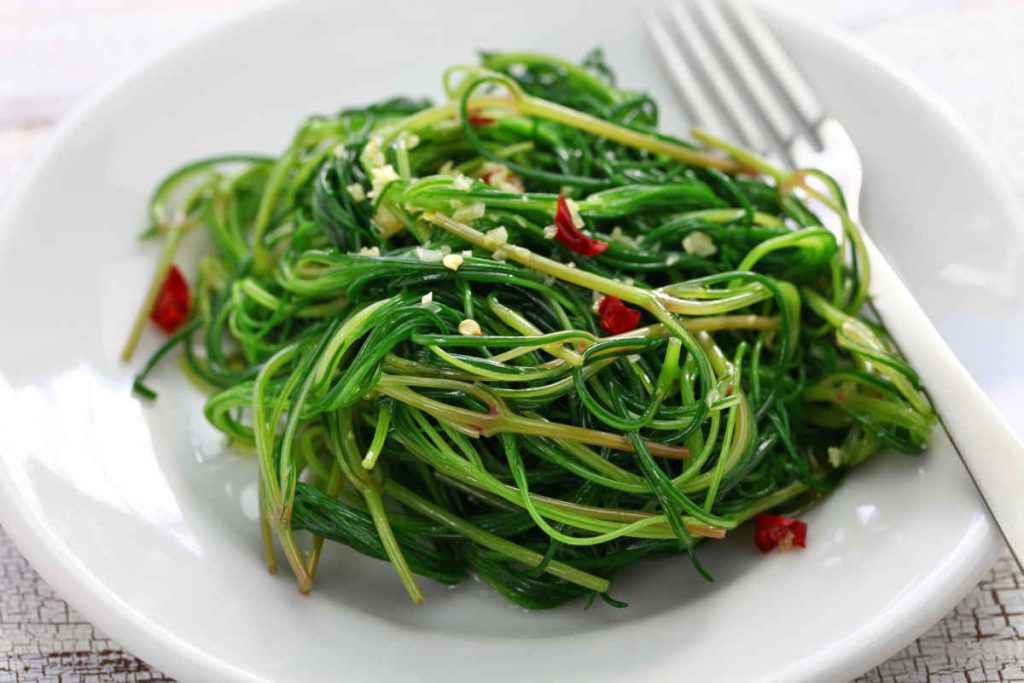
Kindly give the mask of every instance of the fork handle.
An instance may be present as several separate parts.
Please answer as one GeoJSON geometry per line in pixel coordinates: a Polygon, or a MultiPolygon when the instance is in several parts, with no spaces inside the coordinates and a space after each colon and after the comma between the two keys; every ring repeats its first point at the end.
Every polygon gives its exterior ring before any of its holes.
{"type": "Polygon", "coordinates": [[[900,325],[886,325],[902,351],[923,377],[929,378],[927,390],[954,445],[1019,565],[1024,557],[1024,445],[992,402],[963,367],[895,271],[867,235],[862,232],[872,266],[872,300],[883,319],[900,321],[900,325]]]}

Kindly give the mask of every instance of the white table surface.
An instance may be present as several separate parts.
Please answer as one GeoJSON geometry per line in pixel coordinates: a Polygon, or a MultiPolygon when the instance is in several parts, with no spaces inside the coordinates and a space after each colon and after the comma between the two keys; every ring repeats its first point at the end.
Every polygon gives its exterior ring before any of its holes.
{"type": "MultiPolygon", "coordinates": [[[[81,98],[113,75],[256,3],[227,0],[0,0],[0,202],[60,119],[81,98]]],[[[956,109],[1024,197],[1024,0],[777,0],[828,23],[839,25],[920,78],[956,109]]],[[[38,577],[0,528],[0,681],[170,681],[121,648],[74,611],[38,577]]],[[[948,616],[900,654],[859,678],[857,683],[976,683],[1024,681],[1024,577],[1006,553],[983,580],[948,616]]],[[[1024,388],[1001,385],[999,377],[976,377],[1018,431],[1024,436],[1024,388]]]]}

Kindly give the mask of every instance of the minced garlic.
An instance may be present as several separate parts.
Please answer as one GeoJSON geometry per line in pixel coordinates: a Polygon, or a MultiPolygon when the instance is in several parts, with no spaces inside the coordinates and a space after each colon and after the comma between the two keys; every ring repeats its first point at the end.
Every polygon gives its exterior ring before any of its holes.
{"type": "Polygon", "coordinates": [[[704,233],[699,231],[695,231],[687,235],[682,241],[682,247],[686,253],[702,257],[708,257],[716,253],[717,249],[711,237],[704,233]]]}
{"type": "Polygon", "coordinates": [[[442,260],[443,265],[451,270],[456,271],[460,268],[464,260],[463,256],[456,254],[448,254],[443,257],[442,260]]]}
{"type": "Polygon", "coordinates": [[[347,186],[346,185],[346,190],[353,200],[358,201],[362,201],[366,199],[366,194],[362,185],[358,183],[353,183],[347,186]]]}
{"type": "Polygon", "coordinates": [[[482,330],[479,324],[474,319],[465,319],[460,322],[458,329],[459,333],[465,336],[482,336],[482,330]]]}

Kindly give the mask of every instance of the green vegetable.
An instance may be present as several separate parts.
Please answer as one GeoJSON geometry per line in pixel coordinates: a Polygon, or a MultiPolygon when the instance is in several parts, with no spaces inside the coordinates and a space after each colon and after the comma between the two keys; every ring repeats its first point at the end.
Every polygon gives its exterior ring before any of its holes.
{"type": "Polygon", "coordinates": [[[196,230],[208,231],[209,254],[195,269],[192,319],[152,358],[135,386],[151,399],[149,371],[177,344],[183,344],[182,369],[212,393],[205,408],[209,421],[257,459],[262,529],[268,566],[276,569],[275,537],[303,591],[311,589],[325,539],[390,562],[413,601],[422,600],[418,576],[452,585],[473,572],[518,605],[545,609],[588,594],[622,606],[606,594],[619,569],[647,558],[686,553],[694,560],[701,540],[719,539],[762,510],[799,510],[837,485],[846,471],[886,446],[912,454],[922,451],[936,418],[916,376],[879,325],[862,315],[870,272],[858,229],[846,215],[839,186],[817,170],[786,171],[698,130],[693,144],[658,132],[658,106],[647,96],[618,88],[599,51],[580,64],[531,53],[484,54],[482,67],[453,67],[443,77],[449,100],[439,105],[402,98],[306,120],[280,157],[224,156],[193,162],[170,174],[153,195],[145,236],[166,240],[155,278],[168,269],[178,244],[196,230]],[[561,192],[582,224],[552,226],[561,192]],[[595,313],[601,296],[623,301],[616,320],[595,313]],[[825,228],[815,211],[834,212],[844,227],[840,235],[825,228]],[[573,252],[570,244],[587,244],[592,257],[573,252]],[[607,331],[637,318],[640,327],[607,331]]]}

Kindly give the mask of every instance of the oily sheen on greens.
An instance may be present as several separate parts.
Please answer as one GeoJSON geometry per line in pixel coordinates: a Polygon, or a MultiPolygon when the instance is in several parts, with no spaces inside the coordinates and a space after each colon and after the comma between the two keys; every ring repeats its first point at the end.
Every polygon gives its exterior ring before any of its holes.
{"type": "Polygon", "coordinates": [[[454,585],[474,573],[510,600],[529,608],[550,608],[583,596],[621,605],[609,596],[609,583],[626,565],[685,552],[703,574],[695,550],[701,540],[722,538],[760,512],[801,510],[838,484],[845,472],[881,449],[920,453],[935,419],[927,397],[883,328],[864,315],[870,268],[857,230],[845,213],[841,189],[821,171],[783,169],[699,130],[686,142],[658,131],[658,105],[646,95],[620,88],[599,50],[579,64],[534,53],[485,53],[479,66],[455,66],[444,73],[445,102],[398,98],[305,120],[280,156],[227,155],[190,162],[167,177],[153,193],[147,237],[163,239],[164,249],[139,319],[144,322],[182,239],[208,239],[208,256],[190,267],[193,303],[189,319],[150,360],[136,382],[137,391],[153,399],[145,377],[170,349],[182,345],[182,369],[210,393],[205,415],[241,451],[255,454],[266,565],[275,571],[279,547],[303,592],[311,589],[325,540],[389,562],[413,601],[422,601],[419,577],[454,585]],[[639,326],[612,334],[598,312],[613,308],[639,326]],[[561,194],[572,225],[554,225],[561,194]]]}

